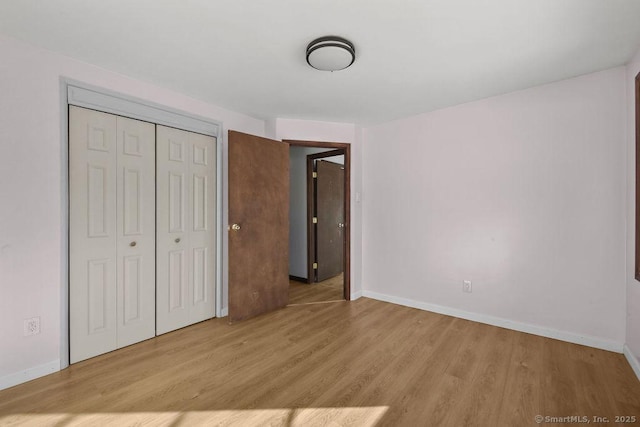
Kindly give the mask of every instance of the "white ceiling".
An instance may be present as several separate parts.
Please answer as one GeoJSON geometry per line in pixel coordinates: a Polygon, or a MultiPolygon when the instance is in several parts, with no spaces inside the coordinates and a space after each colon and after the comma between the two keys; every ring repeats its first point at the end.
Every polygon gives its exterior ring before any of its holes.
{"type": "Polygon", "coordinates": [[[266,1],[224,0],[3,0],[0,4],[0,32],[11,37],[174,90],[223,107],[262,118],[295,118],[368,124],[412,115],[625,64],[640,47],[640,0],[272,0],[266,1]],[[305,63],[305,47],[312,39],[326,35],[339,35],[354,42],[357,56],[355,64],[347,70],[331,73],[314,70],[305,63]]]}

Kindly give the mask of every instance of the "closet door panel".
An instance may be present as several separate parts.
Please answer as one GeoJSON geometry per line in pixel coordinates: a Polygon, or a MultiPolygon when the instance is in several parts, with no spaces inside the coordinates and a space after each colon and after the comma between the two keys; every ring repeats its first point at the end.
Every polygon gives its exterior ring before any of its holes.
{"type": "Polygon", "coordinates": [[[215,269],[216,247],[215,243],[216,235],[215,225],[216,175],[216,138],[194,133],[189,133],[189,138],[191,151],[190,174],[192,186],[191,227],[189,234],[189,239],[191,251],[191,262],[190,283],[192,308],[190,314],[190,322],[194,323],[214,317],[215,313],[215,269]]]}
{"type": "Polygon", "coordinates": [[[188,230],[190,226],[191,218],[188,214],[188,208],[191,204],[188,177],[188,134],[183,131],[158,125],[156,129],[156,137],[157,163],[156,167],[157,231],[156,239],[157,249],[157,299],[156,314],[157,318],[156,333],[161,334],[189,325],[189,263],[188,230]]]}
{"type": "Polygon", "coordinates": [[[117,270],[116,233],[116,117],[108,114],[71,106],[69,110],[69,189],[70,195],[69,218],[70,283],[69,294],[70,322],[70,362],[74,363],[117,348],[116,289],[117,270]]]}
{"type": "Polygon", "coordinates": [[[162,334],[215,316],[215,216],[216,184],[215,179],[216,153],[215,138],[161,126],[157,126],[157,266],[157,334],[162,334]]]}
{"type": "Polygon", "coordinates": [[[125,118],[117,117],[117,218],[117,260],[118,264],[117,293],[117,341],[118,347],[126,346],[155,336],[155,152],[155,124],[125,118]]]}

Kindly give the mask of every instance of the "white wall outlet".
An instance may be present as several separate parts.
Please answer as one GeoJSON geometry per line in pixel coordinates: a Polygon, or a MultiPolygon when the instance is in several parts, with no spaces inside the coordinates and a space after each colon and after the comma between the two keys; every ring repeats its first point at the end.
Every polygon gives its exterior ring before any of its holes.
{"type": "Polygon", "coordinates": [[[469,280],[464,280],[463,283],[463,292],[468,293],[472,293],[472,282],[469,280]]]}
{"type": "Polygon", "coordinates": [[[35,335],[40,333],[40,317],[32,317],[34,318],[26,319],[24,321],[24,336],[26,336],[35,335]]]}

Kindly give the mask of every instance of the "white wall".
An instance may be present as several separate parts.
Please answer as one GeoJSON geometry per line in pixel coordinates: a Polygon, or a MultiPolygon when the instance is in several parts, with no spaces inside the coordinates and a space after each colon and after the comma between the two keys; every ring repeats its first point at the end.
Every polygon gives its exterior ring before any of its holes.
{"type": "Polygon", "coordinates": [[[351,273],[351,299],[356,299],[362,294],[362,206],[360,202],[362,193],[362,156],[361,152],[362,142],[362,132],[360,128],[352,124],[302,120],[286,119],[275,119],[275,124],[269,126],[272,137],[279,140],[289,139],[322,142],[339,142],[351,144],[351,273]]]}
{"type": "Polygon", "coordinates": [[[626,196],[625,95],[625,69],[622,67],[367,128],[363,148],[363,183],[366,193],[363,208],[364,295],[393,300],[546,335],[621,351],[625,338],[625,200],[626,196]],[[462,293],[462,280],[473,281],[473,293],[462,293]]]}
{"type": "MultiPolygon", "coordinates": [[[[265,122],[211,105],[150,84],[135,80],[59,55],[31,47],[0,35],[0,183],[0,388],[58,369],[60,356],[62,267],[64,256],[62,249],[62,177],[66,172],[62,166],[60,92],[60,76],[66,77],[213,119],[222,122],[225,133],[223,140],[223,155],[226,161],[226,128],[259,135],[265,132],[265,122]],[[42,332],[38,335],[23,338],[23,319],[40,315],[42,332]]],[[[223,196],[226,200],[226,187],[223,196]]]]}
{"type": "Polygon", "coordinates": [[[635,278],[635,210],[636,188],[635,184],[636,176],[636,160],[635,95],[635,77],[640,71],[640,50],[628,64],[626,70],[627,134],[627,219],[627,238],[626,293],[627,301],[626,310],[627,314],[626,321],[626,344],[625,353],[636,372],[636,374],[640,379],[640,283],[635,278]]]}

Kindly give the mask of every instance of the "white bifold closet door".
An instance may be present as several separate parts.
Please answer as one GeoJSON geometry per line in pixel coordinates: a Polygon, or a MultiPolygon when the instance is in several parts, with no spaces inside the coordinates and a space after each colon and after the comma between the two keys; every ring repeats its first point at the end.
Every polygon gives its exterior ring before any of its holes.
{"type": "Polygon", "coordinates": [[[155,332],[155,128],[153,124],[77,107],[69,106],[69,180],[70,202],[69,210],[70,278],[70,359],[72,363],[153,337],[155,332]]]}
{"type": "Polygon", "coordinates": [[[157,125],[157,169],[156,173],[157,203],[157,326],[157,334],[162,334],[215,316],[215,275],[216,242],[215,225],[216,176],[216,139],[208,136],[157,125]]]}

